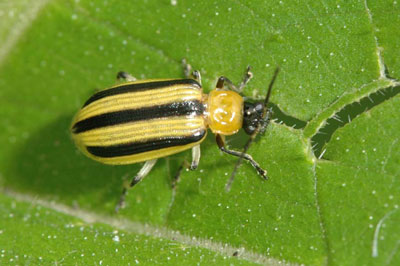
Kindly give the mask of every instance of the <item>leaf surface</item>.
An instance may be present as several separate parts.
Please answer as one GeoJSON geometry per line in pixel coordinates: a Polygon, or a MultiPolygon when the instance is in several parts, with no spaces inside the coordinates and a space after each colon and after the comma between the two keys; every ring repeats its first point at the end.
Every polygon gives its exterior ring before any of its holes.
{"type": "MultiPolygon", "coordinates": [[[[18,258],[27,262],[48,262],[62,260],[78,263],[99,263],[99,257],[89,254],[103,254],[104,262],[127,261],[148,261],[156,256],[157,262],[168,263],[162,254],[154,253],[154,247],[178,254],[173,260],[181,263],[214,262],[254,263],[343,264],[398,264],[400,260],[399,227],[399,184],[398,99],[400,64],[399,57],[399,4],[395,1],[372,2],[368,1],[339,1],[334,3],[321,1],[160,1],[25,1],[0,1],[0,110],[0,181],[2,189],[16,191],[0,198],[5,213],[12,212],[21,218],[15,223],[2,219],[4,239],[16,243],[25,237],[19,231],[26,227],[36,235],[26,246],[10,245],[4,259],[18,258]],[[113,212],[125,179],[129,181],[142,165],[114,166],[101,165],[86,158],[76,150],[71,140],[69,130],[73,115],[96,90],[114,85],[116,72],[125,70],[140,78],[183,78],[181,58],[186,58],[194,68],[201,70],[205,92],[212,90],[218,77],[224,75],[239,84],[246,66],[251,64],[254,77],[243,92],[254,100],[263,98],[275,67],[282,68],[270,100],[287,116],[283,119],[278,113],[265,134],[256,140],[248,152],[268,171],[269,181],[262,181],[249,164],[243,164],[229,193],[223,190],[237,160],[219,152],[211,133],[202,144],[202,158],[198,171],[183,173],[175,191],[171,189],[171,183],[183,159],[190,161],[190,151],[160,160],[146,179],[129,192],[126,208],[117,215],[113,212]],[[189,247],[192,255],[184,257],[185,251],[169,247],[186,244],[169,236],[127,231],[125,246],[115,257],[115,244],[112,239],[114,224],[97,222],[92,225],[83,222],[92,240],[85,242],[82,232],[63,226],[81,222],[75,213],[59,216],[51,205],[46,206],[49,215],[42,215],[28,224],[23,221],[25,212],[33,216],[33,211],[13,194],[54,202],[113,219],[121,219],[165,230],[177,231],[185,237],[200,239],[226,247],[219,252],[197,242],[189,247]],[[311,140],[340,110],[390,86],[393,95],[336,130],[326,144],[321,144],[322,156],[314,154],[311,140]],[[62,238],[85,251],[66,256],[76,247],[57,246],[52,253],[42,255],[41,251],[62,238]],[[243,250],[242,257],[223,260],[228,250],[243,250]],[[287,126],[288,116],[305,125],[294,128],[287,126]],[[97,231],[102,233],[102,245],[97,245],[93,238],[97,231]],[[149,243],[141,247],[135,244],[136,239],[149,243]],[[140,255],[127,252],[138,248],[140,255]],[[52,235],[61,236],[53,241],[52,235]]],[[[245,135],[228,137],[229,146],[240,150],[245,135]]]]}

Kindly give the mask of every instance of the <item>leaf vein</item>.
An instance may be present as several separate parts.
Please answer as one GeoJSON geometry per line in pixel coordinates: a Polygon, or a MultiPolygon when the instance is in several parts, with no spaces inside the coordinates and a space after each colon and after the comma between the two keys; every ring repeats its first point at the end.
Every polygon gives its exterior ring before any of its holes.
{"type": "Polygon", "coordinates": [[[232,256],[233,253],[239,251],[239,258],[250,262],[265,265],[297,265],[286,261],[283,262],[273,258],[266,257],[265,255],[246,250],[242,247],[229,246],[228,244],[215,242],[208,239],[199,238],[177,232],[164,227],[156,227],[141,223],[109,216],[101,215],[92,212],[77,208],[73,208],[53,201],[49,201],[23,194],[8,189],[3,191],[3,193],[19,201],[26,202],[39,205],[67,215],[75,217],[82,220],[87,223],[98,223],[105,224],[118,229],[142,235],[150,236],[156,238],[160,238],[181,243],[189,246],[207,249],[222,256],[232,256]]]}

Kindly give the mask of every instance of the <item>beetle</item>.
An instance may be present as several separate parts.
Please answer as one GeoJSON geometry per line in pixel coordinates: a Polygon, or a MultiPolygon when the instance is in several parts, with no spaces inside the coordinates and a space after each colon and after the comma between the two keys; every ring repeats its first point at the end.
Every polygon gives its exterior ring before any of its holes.
{"type": "Polygon", "coordinates": [[[243,89],[252,77],[249,66],[240,85],[236,87],[225,75],[219,78],[215,87],[209,94],[203,94],[200,71],[191,71],[191,66],[183,60],[185,79],[159,79],[138,81],[132,76],[125,72],[118,72],[117,78],[126,81],[113,87],[99,91],[91,96],[84,104],[74,118],[71,127],[72,137],[78,148],[90,158],[105,164],[119,165],[146,162],[129,184],[124,186],[116,211],[123,207],[128,189],[141,181],[151,170],[159,158],[181,152],[188,149],[192,149],[192,160],[190,170],[196,169],[200,160],[200,143],[205,139],[208,127],[215,134],[218,147],[223,152],[240,158],[226,187],[228,191],[237,170],[243,159],[251,163],[261,177],[267,180],[267,172],[246,152],[256,135],[265,131],[268,124],[270,111],[267,107],[272,87],[280,68],[277,68],[270,83],[266,97],[263,102],[255,102],[245,101],[241,94],[243,89]],[[250,137],[242,152],[228,149],[225,144],[225,137],[236,133],[242,128],[250,137]]]}

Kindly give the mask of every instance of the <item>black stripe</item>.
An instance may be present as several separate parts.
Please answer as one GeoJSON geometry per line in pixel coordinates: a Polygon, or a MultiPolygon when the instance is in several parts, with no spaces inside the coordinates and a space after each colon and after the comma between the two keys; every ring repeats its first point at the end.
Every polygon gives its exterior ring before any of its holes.
{"type": "Polygon", "coordinates": [[[174,116],[201,115],[204,111],[204,106],[200,101],[196,100],[195,101],[175,102],[169,104],[135,109],[131,109],[113,112],[105,113],[82,120],[74,124],[72,130],[75,134],[98,128],[120,124],[144,120],[174,116]]]}
{"type": "Polygon", "coordinates": [[[172,80],[160,81],[148,82],[133,84],[128,84],[126,85],[122,84],[119,86],[109,89],[97,92],[87,100],[83,106],[84,107],[93,102],[102,98],[115,95],[131,92],[135,92],[148,90],[160,88],[175,85],[184,84],[196,86],[199,88],[201,88],[200,84],[196,80],[190,79],[180,79],[178,80],[172,80]]]}
{"type": "Polygon", "coordinates": [[[125,144],[116,145],[108,146],[88,146],[87,151],[93,155],[100,157],[107,158],[122,156],[132,155],[154,150],[157,150],[170,147],[184,145],[200,141],[206,134],[206,130],[202,128],[202,130],[195,134],[194,135],[178,137],[170,137],[161,139],[157,139],[145,142],[137,142],[125,144]]]}

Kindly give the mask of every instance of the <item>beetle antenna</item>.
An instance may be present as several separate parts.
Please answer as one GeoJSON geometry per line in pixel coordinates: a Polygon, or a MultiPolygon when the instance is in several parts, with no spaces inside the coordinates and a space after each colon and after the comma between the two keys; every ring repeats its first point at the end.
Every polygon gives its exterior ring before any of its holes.
{"type": "MultiPolygon", "coordinates": [[[[227,183],[224,189],[228,192],[230,191],[232,183],[233,183],[235,176],[243,160],[243,158],[247,151],[259,132],[264,130],[266,129],[261,127],[263,127],[262,123],[259,123],[256,129],[253,134],[251,134],[249,139],[246,143],[241,154],[241,155],[236,163],[233,171],[230,178],[227,183]]],[[[262,117],[263,121],[267,117],[268,113],[267,107],[273,86],[280,69],[281,68],[277,67],[270,82],[265,100],[264,101],[264,109],[262,117]]],[[[267,179],[266,172],[265,170],[262,176],[263,176],[264,179],[267,179]]]]}
{"type": "Polygon", "coordinates": [[[272,89],[273,86],[277,76],[280,70],[279,66],[278,68],[277,66],[274,72],[274,74],[270,82],[267,93],[266,97],[264,101],[264,111],[265,109],[263,117],[264,119],[266,112],[266,108],[267,104],[268,104],[272,89]]]}

